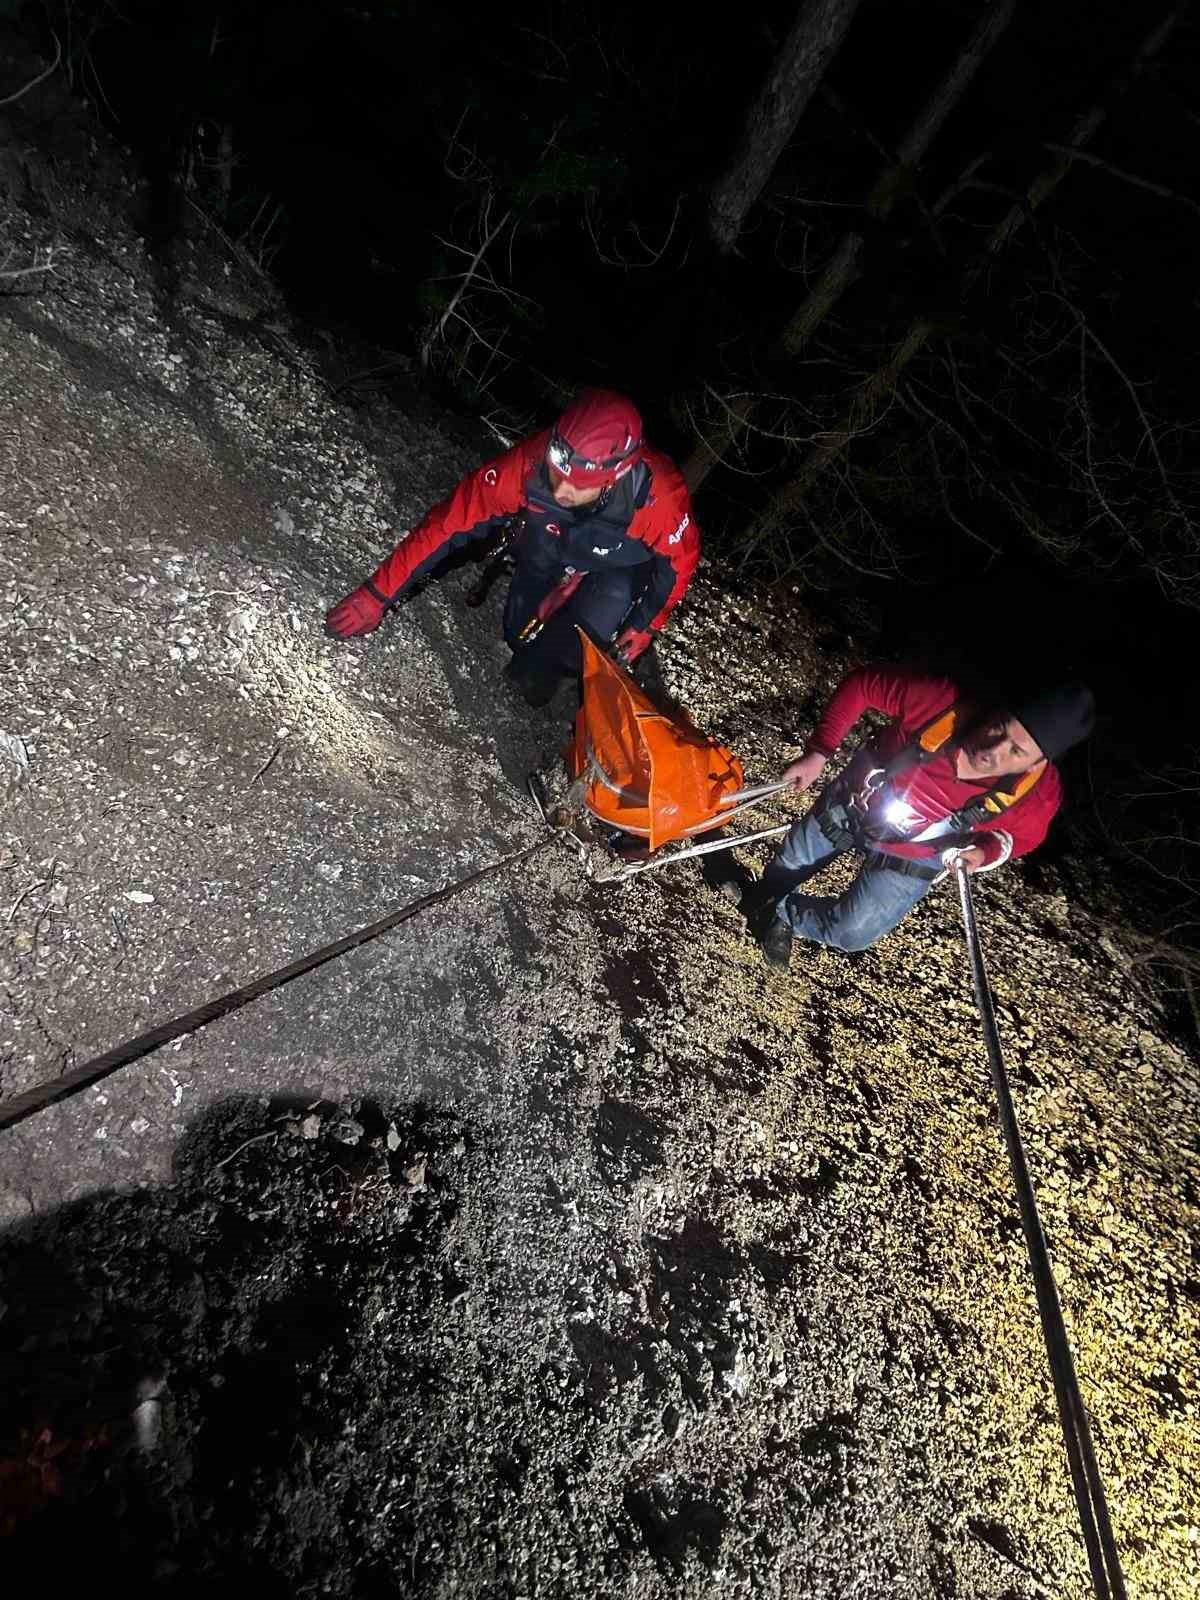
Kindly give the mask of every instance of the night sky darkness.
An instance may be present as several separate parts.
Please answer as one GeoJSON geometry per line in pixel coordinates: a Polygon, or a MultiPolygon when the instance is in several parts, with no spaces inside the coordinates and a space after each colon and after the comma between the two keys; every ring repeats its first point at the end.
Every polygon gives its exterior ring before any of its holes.
{"type": "MultiPolygon", "coordinates": [[[[1103,701],[1104,749],[1091,768],[1124,794],[1139,762],[1159,768],[1199,745],[1190,689],[1200,601],[1196,267],[1200,225],[1200,20],[1189,6],[1155,63],[1117,91],[1146,33],[1172,6],[1108,0],[1019,1],[1013,21],[883,222],[861,205],[898,138],[977,20],[980,0],[866,0],[728,259],[718,259],[704,234],[705,199],[798,7],[609,6],[584,1],[488,6],[335,0],[39,0],[20,9],[23,26],[68,37],[75,82],[144,169],[145,227],[166,264],[194,219],[187,196],[269,263],[304,322],[407,359],[397,396],[418,383],[454,412],[540,425],[579,382],[610,382],[638,398],[656,441],[685,459],[706,391],[770,393],[764,424],[805,438],[836,423],[854,386],[878,368],[915,316],[932,317],[939,331],[896,400],[847,456],[853,472],[819,479],[808,508],[842,553],[821,553],[803,525],[779,535],[765,569],[812,587],[807,602],[858,637],[896,654],[914,648],[1026,678],[1071,668],[1091,677],[1103,701]],[[847,225],[865,233],[864,270],[798,363],[771,356],[771,342],[847,225]],[[1083,110],[1098,102],[1109,108],[1086,153],[970,294],[962,287],[990,229],[1049,161],[1083,110]],[[487,366],[483,345],[435,343],[426,371],[418,354],[481,227],[511,217],[486,259],[510,295],[473,299],[474,328],[504,352],[487,366]],[[935,218],[938,196],[974,162],[973,178],[935,218]],[[1013,485],[1042,532],[1012,513],[1013,485]],[[234,164],[223,185],[221,129],[234,164]]],[[[696,497],[710,550],[732,552],[810,447],[758,437],[738,471],[717,468],[696,497]]]]}

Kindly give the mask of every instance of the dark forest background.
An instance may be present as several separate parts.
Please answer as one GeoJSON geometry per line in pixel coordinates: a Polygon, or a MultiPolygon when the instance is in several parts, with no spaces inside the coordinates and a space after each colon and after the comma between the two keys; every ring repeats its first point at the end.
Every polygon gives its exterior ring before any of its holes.
{"type": "Polygon", "coordinates": [[[1192,646],[1200,620],[1196,259],[1200,235],[1200,24],[1194,4],[1105,0],[781,0],[753,8],[602,5],[580,0],[484,7],[397,0],[0,0],[143,168],[143,224],[170,290],[181,240],[213,229],[282,285],[296,314],[344,350],[343,395],[431,393],[500,441],[544,423],[581,383],[612,383],[638,399],[651,437],[684,464],[708,547],[729,583],[778,582],[866,646],[1023,680],[1076,671],[1094,682],[1105,718],[1092,754],[1075,762],[1076,816],[1161,892],[1159,922],[1171,942],[1195,943],[1200,880],[1194,802],[1200,779],[1192,646]]]}

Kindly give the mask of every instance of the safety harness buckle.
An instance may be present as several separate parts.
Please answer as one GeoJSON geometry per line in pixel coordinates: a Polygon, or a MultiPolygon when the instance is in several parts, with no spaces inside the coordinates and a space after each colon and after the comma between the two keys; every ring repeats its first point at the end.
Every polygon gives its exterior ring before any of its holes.
{"type": "Polygon", "coordinates": [[[871,806],[876,796],[883,787],[888,775],[885,767],[876,767],[868,770],[860,786],[847,797],[846,808],[857,820],[860,825],[866,823],[871,806]]]}

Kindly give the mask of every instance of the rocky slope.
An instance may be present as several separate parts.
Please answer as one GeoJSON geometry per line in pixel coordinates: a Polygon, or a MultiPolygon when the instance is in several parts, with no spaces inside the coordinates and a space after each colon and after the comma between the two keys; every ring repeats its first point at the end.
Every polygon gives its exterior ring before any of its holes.
{"type": "MultiPolygon", "coordinates": [[[[7,1553],[40,1580],[106,1575],[130,1592],[208,1593],[220,1578],[252,1577],[265,1595],[1069,1597],[1089,1592],[1030,1285],[951,896],[935,894],[894,937],[860,960],[800,951],[786,977],[765,968],[734,910],[690,866],[601,889],[559,847],[1,1136],[0,1471],[7,1553]]],[[[54,267],[0,285],[0,729],[7,734],[0,832],[0,1092],[6,1095],[539,837],[520,780],[559,748],[569,705],[532,717],[499,686],[498,592],[480,613],[461,606],[469,572],[432,585],[375,637],[347,647],[321,637],[321,613],[482,450],[379,401],[350,411],[263,283],[211,232],[195,240],[178,292],[168,297],[128,217],[134,195],[121,157],[46,88],[7,108],[10,159],[0,171],[0,263],[54,267]]],[[[1198,1065],[1125,948],[1101,874],[1068,885],[1044,865],[991,876],[977,894],[1010,1064],[1133,1594],[1181,1600],[1200,1585],[1200,1444],[1196,1441],[1198,1065]]],[[[740,594],[709,566],[662,650],[669,689],[768,777],[848,661],[818,644],[820,624],[777,598],[740,594]]]]}

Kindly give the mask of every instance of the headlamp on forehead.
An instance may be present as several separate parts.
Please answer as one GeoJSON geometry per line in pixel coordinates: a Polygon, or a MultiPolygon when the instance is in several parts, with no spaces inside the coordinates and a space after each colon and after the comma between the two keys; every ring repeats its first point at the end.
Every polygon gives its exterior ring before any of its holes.
{"type": "Polygon", "coordinates": [[[642,455],[642,422],[639,412],[627,397],[611,390],[590,388],[581,391],[550,427],[546,449],[546,461],[549,469],[570,479],[573,486],[584,489],[612,485],[633,468],[642,455]]]}
{"type": "Polygon", "coordinates": [[[562,474],[569,477],[575,468],[582,474],[614,473],[641,447],[640,439],[627,439],[625,447],[619,452],[601,460],[593,460],[576,453],[564,436],[556,431],[551,436],[546,453],[549,464],[562,474]]]}
{"type": "Polygon", "coordinates": [[[565,476],[570,476],[572,469],[572,452],[570,446],[562,436],[556,433],[552,435],[547,451],[547,459],[554,468],[565,476]]]}

